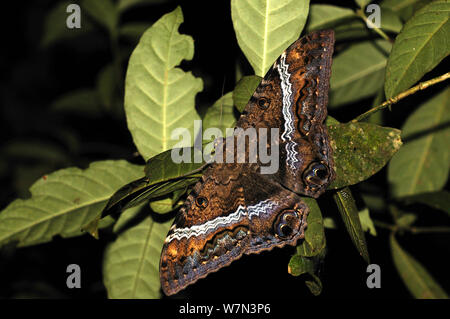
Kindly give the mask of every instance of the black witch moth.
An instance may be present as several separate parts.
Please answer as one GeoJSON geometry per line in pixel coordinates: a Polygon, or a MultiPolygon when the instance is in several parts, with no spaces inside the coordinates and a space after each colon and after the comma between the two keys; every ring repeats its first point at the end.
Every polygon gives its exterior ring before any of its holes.
{"type": "MultiPolygon", "coordinates": [[[[273,174],[261,174],[262,163],[259,157],[254,161],[214,163],[206,168],[200,181],[196,184],[177,216],[168,234],[163,247],[160,262],[160,278],[162,288],[166,295],[172,295],[189,285],[229,264],[244,254],[250,254],[288,245],[295,245],[299,239],[303,238],[309,209],[299,195],[304,195],[316,198],[322,194],[334,178],[334,165],[328,134],[324,121],[327,115],[328,94],[335,32],[329,30],[313,32],[299,39],[287,48],[271,67],[250,99],[235,127],[243,129],[254,128],[279,128],[278,135],[270,134],[268,140],[277,143],[279,154],[279,169],[273,174]]],[[[260,135],[247,137],[249,145],[260,140],[260,135]]],[[[231,156],[235,158],[240,154],[233,147],[231,156]]],[[[222,146],[231,141],[227,138],[222,146]]]]}

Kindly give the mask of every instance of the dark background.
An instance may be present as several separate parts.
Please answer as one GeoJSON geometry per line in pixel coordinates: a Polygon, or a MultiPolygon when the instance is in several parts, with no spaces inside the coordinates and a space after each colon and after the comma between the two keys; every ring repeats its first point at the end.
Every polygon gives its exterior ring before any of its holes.
{"type": "MultiPolygon", "coordinates": [[[[79,88],[93,87],[98,73],[112,58],[107,34],[100,28],[86,36],[58,43],[44,49],[40,47],[44,20],[56,1],[40,1],[2,5],[3,17],[1,21],[0,80],[1,111],[0,126],[1,141],[0,150],[0,209],[4,208],[17,197],[25,197],[29,195],[27,190],[36,179],[55,170],[72,166],[85,167],[92,161],[107,159],[127,159],[135,163],[143,163],[136,152],[124,117],[106,112],[96,116],[55,112],[50,107],[52,102],[61,95],[79,88]],[[54,152],[47,156],[14,150],[15,145],[29,145],[50,145],[54,152]]],[[[106,298],[106,293],[102,281],[102,261],[104,248],[114,237],[105,230],[98,242],[87,235],[70,239],[55,238],[52,242],[25,248],[3,247],[0,251],[0,298],[106,298]],[[66,266],[73,263],[80,264],[82,273],[82,288],[69,290],[66,286],[66,266]]],[[[204,90],[197,96],[197,105],[200,113],[222,95],[234,89],[236,60],[240,60],[247,75],[252,71],[240,52],[232,26],[229,1],[181,1],[185,21],[179,32],[191,35],[196,43],[194,60],[181,65],[204,80],[204,90]]],[[[392,262],[389,245],[389,233],[379,228],[377,237],[367,236],[369,251],[372,262],[380,265],[382,273],[382,289],[368,289],[366,285],[366,264],[358,254],[341,222],[336,229],[326,230],[328,252],[320,272],[323,285],[322,298],[411,298],[392,262]]],[[[287,264],[295,248],[288,247],[252,256],[247,256],[181,292],[179,296],[213,297],[314,298],[300,279],[287,274],[287,264]]],[[[421,262],[448,292],[450,285],[448,270],[448,235],[406,235],[399,238],[399,243],[421,262]]],[[[165,3],[128,10],[120,21],[145,21],[151,23],[175,8],[178,2],[166,1],[165,3]]],[[[436,225],[448,223],[444,213],[429,214],[430,208],[414,206],[423,225],[436,225]]],[[[394,107],[385,125],[399,128],[408,114],[397,109],[407,108],[406,102],[394,107]]],[[[329,113],[342,121],[349,120],[362,112],[350,106],[329,113]]],[[[339,214],[332,200],[325,195],[319,202],[324,216],[335,216],[339,214]]],[[[386,170],[384,169],[365,183],[386,191],[386,170]]],[[[443,88],[439,86],[418,94],[413,99],[417,102],[443,88]]],[[[390,223],[389,214],[385,211],[373,211],[371,216],[390,223]]],[[[119,43],[129,55],[136,43],[119,43]]],[[[442,69],[433,71],[428,77],[442,73],[442,69]]],[[[357,198],[361,186],[352,188],[357,198]]],[[[359,105],[372,105],[368,99],[359,105]]]]}

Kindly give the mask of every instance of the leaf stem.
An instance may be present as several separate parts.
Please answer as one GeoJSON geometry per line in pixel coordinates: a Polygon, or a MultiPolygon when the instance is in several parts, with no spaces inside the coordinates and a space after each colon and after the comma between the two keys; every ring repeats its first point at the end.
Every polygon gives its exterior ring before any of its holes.
{"type": "MultiPolygon", "coordinates": [[[[410,227],[400,229],[405,232],[409,232],[413,234],[436,233],[449,233],[450,231],[450,227],[440,226],[433,226],[429,227],[410,227]]],[[[390,230],[390,231],[395,233],[399,230],[398,226],[387,223],[380,221],[374,219],[373,221],[374,225],[380,228],[390,230]]]]}
{"type": "Polygon", "coordinates": [[[386,229],[395,232],[397,230],[397,226],[383,222],[373,219],[373,221],[374,225],[380,228],[386,229]]]}
{"type": "Polygon", "coordinates": [[[450,227],[443,227],[438,226],[434,227],[412,227],[410,228],[410,232],[414,234],[427,233],[446,233],[450,232],[450,227]]]}
{"type": "Polygon", "coordinates": [[[390,43],[394,43],[394,41],[383,31],[374,24],[368,19],[367,18],[363,10],[363,8],[361,8],[355,11],[356,15],[362,19],[370,29],[374,30],[377,33],[384,39],[390,42],[390,43]]]}
{"type": "Polygon", "coordinates": [[[381,104],[369,110],[355,118],[350,122],[358,122],[368,117],[374,113],[391,105],[396,103],[410,95],[415,93],[420,90],[423,90],[431,86],[444,81],[450,78],[450,72],[447,73],[427,81],[419,83],[419,84],[401,93],[394,97],[387,100],[381,104]]]}

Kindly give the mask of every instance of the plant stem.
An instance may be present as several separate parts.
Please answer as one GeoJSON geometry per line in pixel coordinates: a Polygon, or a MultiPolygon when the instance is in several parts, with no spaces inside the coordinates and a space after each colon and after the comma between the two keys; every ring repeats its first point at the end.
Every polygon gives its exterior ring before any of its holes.
{"type": "Polygon", "coordinates": [[[395,42],[385,33],[380,28],[376,27],[369,19],[368,20],[362,8],[355,11],[356,15],[366,22],[366,24],[369,28],[374,30],[377,33],[384,39],[392,43],[395,42]]]}
{"type": "Polygon", "coordinates": [[[441,227],[438,226],[434,227],[411,227],[410,229],[411,233],[415,234],[424,233],[446,233],[450,232],[450,227],[441,227]]]}
{"type": "MultiPolygon", "coordinates": [[[[440,226],[437,226],[433,227],[414,227],[404,228],[400,230],[404,231],[409,232],[413,234],[436,233],[449,233],[450,231],[450,227],[440,226]]],[[[397,232],[399,229],[396,225],[394,225],[383,222],[377,220],[373,220],[374,225],[380,228],[389,230],[392,232],[397,232]]]]}
{"type": "Polygon", "coordinates": [[[391,105],[396,103],[410,95],[415,93],[420,90],[423,90],[431,86],[446,80],[450,78],[450,72],[447,73],[427,81],[419,83],[419,84],[405,91],[375,107],[360,115],[350,122],[358,122],[368,117],[372,114],[391,105]]]}
{"type": "Polygon", "coordinates": [[[393,225],[383,222],[377,220],[373,220],[374,225],[380,228],[386,229],[392,231],[396,231],[397,229],[398,228],[394,225],[393,225]]]}

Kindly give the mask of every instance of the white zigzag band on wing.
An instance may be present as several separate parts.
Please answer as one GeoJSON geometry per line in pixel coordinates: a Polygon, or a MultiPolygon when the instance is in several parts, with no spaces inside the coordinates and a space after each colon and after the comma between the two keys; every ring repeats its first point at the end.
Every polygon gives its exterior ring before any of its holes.
{"type": "Polygon", "coordinates": [[[280,64],[276,66],[280,75],[281,85],[283,98],[282,102],[283,102],[282,112],[285,122],[285,129],[281,136],[283,141],[288,141],[285,147],[287,154],[287,164],[292,169],[296,169],[294,164],[298,161],[297,157],[298,153],[295,149],[296,143],[292,141],[292,134],[294,129],[293,124],[293,115],[290,107],[291,107],[292,86],[289,80],[290,78],[290,74],[288,71],[288,66],[285,61],[286,57],[285,53],[282,53],[280,60],[280,64]]]}
{"type": "Polygon", "coordinates": [[[248,216],[250,219],[254,216],[260,216],[260,214],[265,213],[269,210],[278,205],[277,202],[273,202],[268,199],[267,199],[255,205],[251,206],[248,207],[248,216]]]}
{"type": "Polygon", "coordinates": [[[218,227],[225,226],[238,222],[243,218],[248,216],[250,218],[254,217],[266,212],[271,209],[278,204],[269,200],[265,200],[255,205],[248,207],[248,213],[244,206],[239,205],[235,212],[227,216],[219,216],[212,220],[205,222],[204,224],[196,225],[186,228],[175,229],[173,233],[169,236],[167,238],[165,242],[168,243],[175,239],[180,240],[183,238],[189,239],[190,237],[203,235],[218,228],[218,227]]]}

